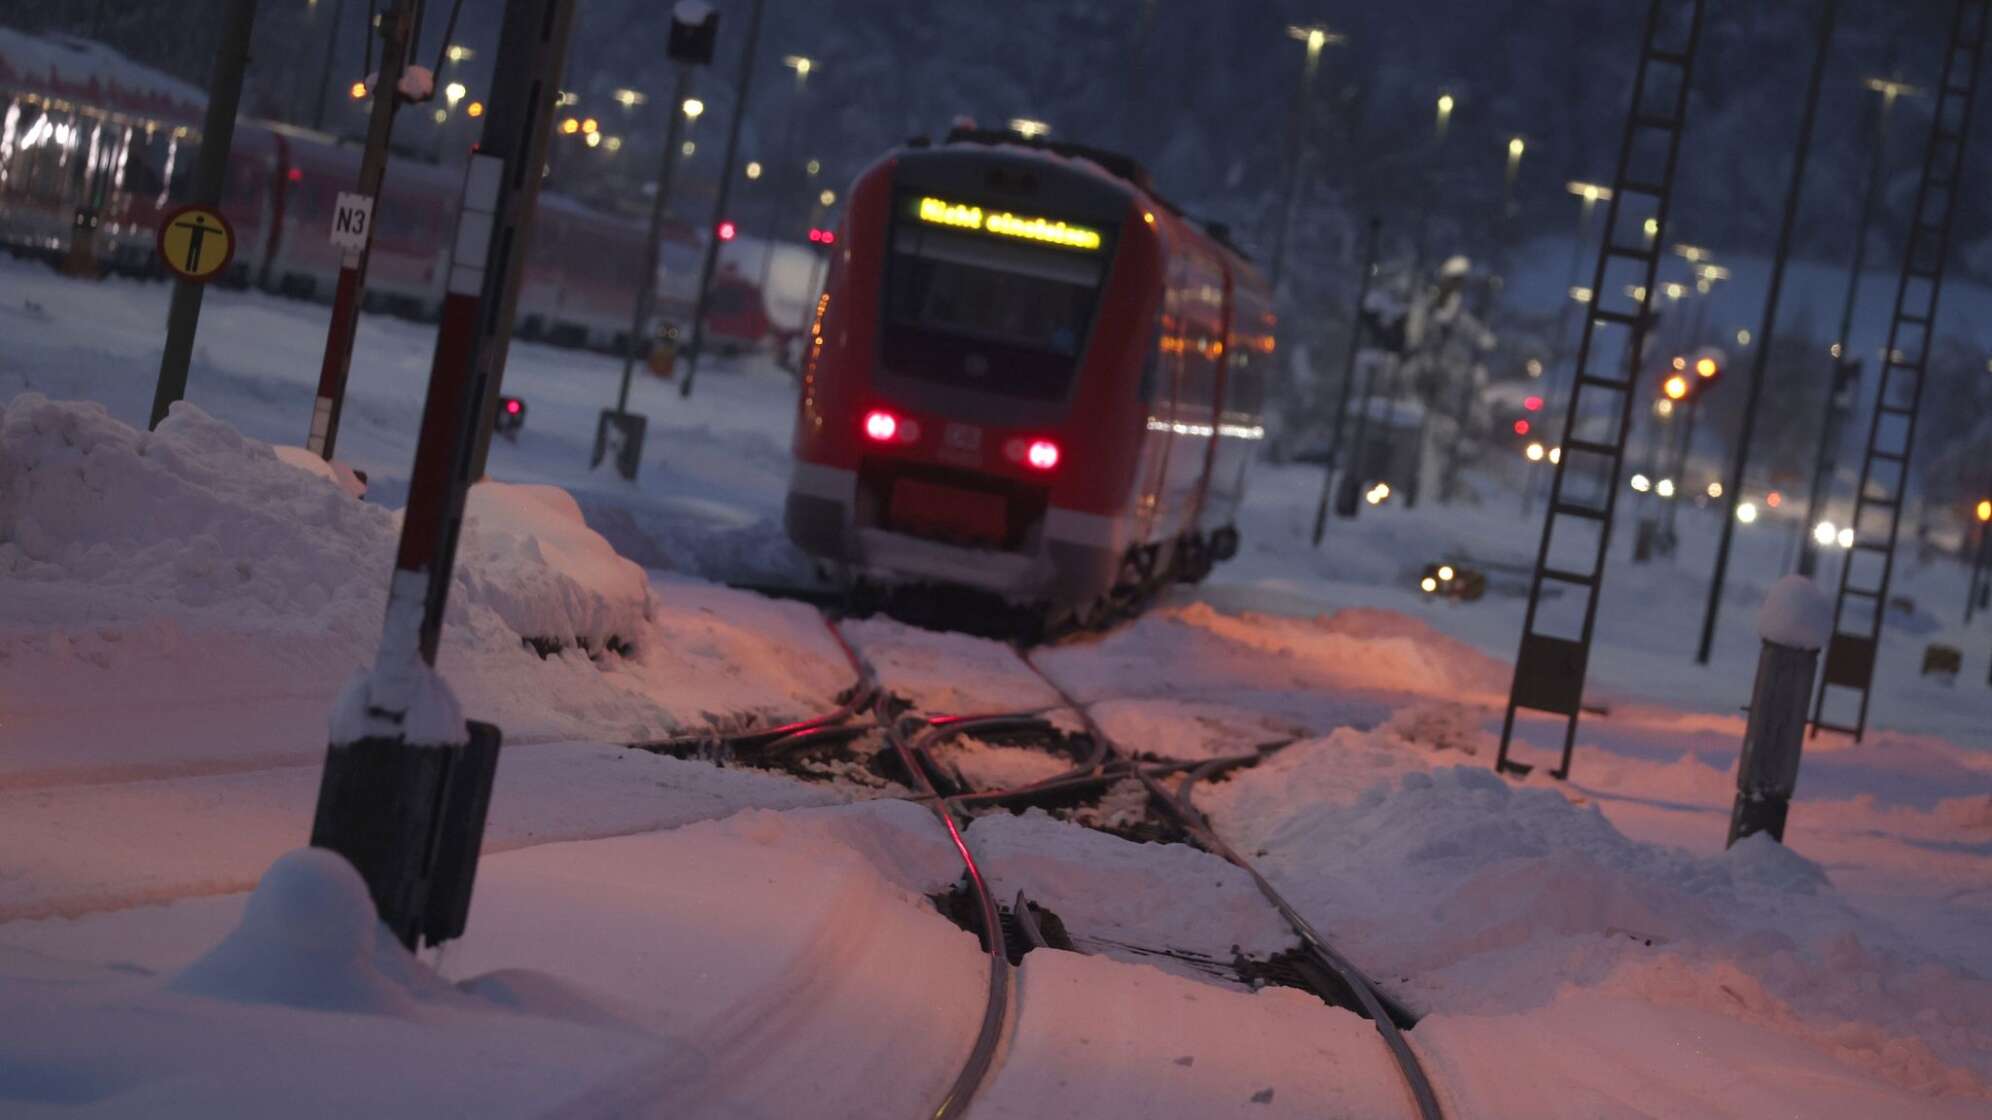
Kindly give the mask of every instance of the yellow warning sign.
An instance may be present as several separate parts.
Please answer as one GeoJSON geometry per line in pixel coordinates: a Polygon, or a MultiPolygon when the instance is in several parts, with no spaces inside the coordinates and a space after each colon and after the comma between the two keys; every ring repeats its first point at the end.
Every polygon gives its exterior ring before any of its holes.
{"type": "Polygon", "coordinates": [[[213,279],[229,265],[235,253],[235,236],[232,227],[217,209],[198,205],[188,205],[175,209],[165,216],[158,231],[157,248],[160,258],[167,268],[183,279],[199,283],[213,279]]]}

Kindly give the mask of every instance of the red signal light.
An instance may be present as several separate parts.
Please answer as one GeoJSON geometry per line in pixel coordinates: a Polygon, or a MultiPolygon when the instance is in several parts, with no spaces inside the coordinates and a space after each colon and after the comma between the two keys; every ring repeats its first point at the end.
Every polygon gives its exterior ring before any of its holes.
{"type": "Polygon", "coordinates": [[[1516,419],[1513,424],[1513,429],[1516,435],[1520,436],[1524,436],[1528,435],[1531,429],[1531,425],[1529,421],[1525,419],[1516,419]]]}
{"type": "Polygon", "coordinates": [[[821,239],[823,244],[834,244],[836,239],[834,231],[825,229],[821,239]]]}
{"type": "Polygon", "coordinates": [[[1030,442],[1026,450],[1025,459],[1029,466],[1040,471],[1048,471],[1056,467],[1061,457],[1057,444],[1047,439],[1037,439],[1030,442]]]}
{"type": "Polygon", "coordinates": [[[1523,402],[1523,406],[1526,411],[1533,412],[1539,411],[1543,406],[1544,401],[1541,396],[1532,395],[1525,398],[1523,402]]]}
{"type": "Polygon", "coordinates": [[[737,234],[737,228],[734,222],[728,221],[722,221],[717,228],[718,237],[722,241],[729,241],[734,240],[737,234]]]}
{"type": "Polygon", "coordinates": [[[813,243],[817,243],[821,242],[822,230],[813,228],[808,232],[808,239],[813,243]]]}
{"type": "Polygon", "coordinates": [[[522,411],[522,403],[516,399],[511,399],[506,402],[506,411],[512,414],[516,414],[522,411]]]}
{"type": "Polygon", "coordinates": [[[288,170],[287,177],[291,183],[301,182],[303,177],[301,169],[294,167],[288,170]]]}

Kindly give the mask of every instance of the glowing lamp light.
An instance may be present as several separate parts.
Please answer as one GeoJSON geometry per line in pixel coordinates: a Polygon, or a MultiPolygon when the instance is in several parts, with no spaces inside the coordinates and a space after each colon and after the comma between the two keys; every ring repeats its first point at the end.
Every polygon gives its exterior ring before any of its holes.
{"type": "Polygon", "coordinates": [[[1635,473],[1628,482],[1630,486],[1635,492],[1645,493],[1650,491],[1652,487],[1651,480],[1642,473],[1635,473]]]}
{"type": "Polygon", "coordinates": [[[1560,447],[1553,447],[1548,450],[1548,459],[1553,464],[1560,464],[1560,447]]]}
{"type": "Polygon", "coordinates": [[[564,134],[571,135],[580,131],[581,126],[578,120],[570,117],[563,120],[560,125],[560,131],[564,134]]]}
{"type": "Polygon", "coordinates": [[[1437,572],[1437,576],[1440,581],[1449,582],[1454,579],[1456,574],[1454,569],[1449,565],[1441,565],[1437,572]]]}
{"type": "Polygon", "coordinates": [[[466,114],[472,118],[477,118],[483,115],[485,108],[481,101],[472,101],[466,108],[466,114]]]}
{"type": "Polygon", "coordinates": [[[1520,436],[1524,436],[1528,435],[1531,429],[1530,422],[1526,419],[1518,419],[1513,422],[1513,429],[1516,435],[1520,436]]]}
{"type": "Polygon", "coordinates": [[[454,81],[445,86],[445,95],[448,103],[452,106],[465,97],[467,89],[463,83],[454,81]]]}
{"type": "Polygon", "coordinates": [[[1706,492],[1709,498],[1716,499],[1721,498],[1725,490],[1719,481],[1712,481],[1707,485],[1706,492]]]}
{"type": "Polygon", "coordinates": [[[877,442],[889,442],[895,439],[900,427],[898,420],[890,413],[882,410],[874,410],[867,413],[863,421],[863,429],[867,437],[877,442]]]}
{"type": "Polygon", "coordinates": [[[737,235],[737,225],[731,221],[722,221],[717,228],[717,235],[721,241],[733,241],[737,235]]]}
{"type": "Polygon", "coordinates": [[[1781,492],[1775,490],[1768,493],[1765,500],[1766,505],[1772,509],[1776,509],[1780,507],[1782,503],[1782,496],[1781,492]]]}
{"type": "Polygon", "coordinates": [[[1982,499],[1976,504],[1975,511],[1977,519],[1981,522],[1992,522],[1992,499],[1982,499]]]}
{"type": "Polygon", "coordinates": [[[581,122],[580,127],[581,132],[591,136],[596,134],[599,130],[599,122],[594,118],[587,118],[581,122]]]}
{"type": "Polygon", "coordinates": [[[1842,549],[1850,549],[1854,546],[1855,536],[1852,527],[1843,527],[1837,532],[1836,539],[1838,546],[1842,549]]]}
{"type": "Polygon", "coordinates": [[[1661,498],[1672,498],[1676,491],[1675,482],[1670,478],[1662,478],[1655,484],[1654,491],[1661,498]]]}
{"type": "Polygon", "coordinates": [[[763,171],[763,167],[761,163],[757,161],[751,161],[746,164],[744,169],[746,177],[750,180],[758,180],[761,176],[763,171]]]}
{"type": "Polygon", "coordinates": [[[367,95],[368,90],[367,85],[364,81],[355,81],[350,87],[349,92],[352,99],[359,100],[364,99],[367,95]]]}
{"type": "Polygon", "coordinates": [[[837,196],[833,190],[825,189],[819,195],[818,201],[822,206],[827,207],[834,205],[837,196]]]}
{"type": "Polygon", "coordinates": [[[1813,539],[1820,545],[1824,547],[1831,547],[1838,540],[1838,529],[1830,520],[1822,520],[1815,525],[1812,533],[1813,539]]]}
{"type": "Polygon", "coordinates": [[[1718,366],[1715,360],[1709,357],[1701,357],[1696,364],[1696,374],[1704,379],[1713,378],[1718,372],[1718,366]]]}
{"type": "Polygon", "coordinates": [[[1542,444],[1538,442],[1532,442],[1525,448],[1525,456],[1532,462],[1541,462],[1545,456],[1545,451],[1542,444]]]}
{"type": "Polygon", "coordinates": [[[1438,585],[1437,581],[1431,576],[1426,576],[1421,579],[1420,584],[1421,589],[1427,593],[1432,593],[1436,592],[1438,585]]]}
{"type": "Polygon", "coordinates": [[[1689,390],[1688,381],[1682,376],[1677,374],[1667,378],[1662,387],[1667,398],[1677,401],[1685,398],[1689,390]]]}
{"type": "Polygon", "coordinates": [[[1391,489],[1387,483],[1379,481],[1365,494],[1365,501],[1371,505],[1379,505],[1388,499],[1391,493],[1391,489]]]}
{"type": "Polygon", "coordinates": [[[1532,395],[1524,398],[1523,406],[1526,411],[1533,412],[1540,411],[1544,404],[1543,397],[1532,395]]]}
{"type": "Polygon", "coordinates": [[[1032,468],[1042,471],[1048,471],[1056,467],[1060,459],[1060,450],[1055,443],[1047,439],[1037,439],[1030,442],[1026,449],[1025,460],[1032,468]]]}
{"type": "Polygon", "coordinates": [[[683,101],[681,108],[687,118],[695,120],[702,114],[705,108],[704,104],[699,98],[688,98],[683,101]]]}
{"type": "Polygon", "coordinates": [[[592,148],[596,147],[602,142],[603,136],[598,132],[590,132],[585,134],[585,142],[587,147],[592,148]]]}
{"type": "Polygon", "coordinates": [[[1746,501],[1738,504],[1736,508],[1735,515],[1739,522],[1745,524],[1753,524],[1758,518],[1758,508],[1754,503],[1746,501]]]}

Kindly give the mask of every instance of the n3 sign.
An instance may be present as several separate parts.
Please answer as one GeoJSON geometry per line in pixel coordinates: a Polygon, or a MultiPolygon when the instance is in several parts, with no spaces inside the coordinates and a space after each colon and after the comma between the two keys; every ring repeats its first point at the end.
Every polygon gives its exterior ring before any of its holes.
{"type": "Polygon", "coordinates": [[[329,237],[331,244],[345,251],[356,253],[363,252],[367,247],[370,231],[371,213],[374,203],[373,197],[356,193],[338,192],[335,211],[329,237]]]}

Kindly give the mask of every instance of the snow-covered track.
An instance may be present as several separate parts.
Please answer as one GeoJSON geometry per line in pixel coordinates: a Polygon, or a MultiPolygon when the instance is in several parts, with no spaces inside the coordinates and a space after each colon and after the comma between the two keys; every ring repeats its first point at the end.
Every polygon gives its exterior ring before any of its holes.
{"type": "MultiPolygon", "coordinates": [[[[1241,756],[1208,761],[1189,770],[1175,793],[1170,793],[1150,766],[1132,765],[1127,768],[1144,785],[1157,809],[1171,816],[1195,843],[1243,870],[1299,937],[1305,949],[1354,1000],[1354,1008],[1373,1022],[1402,1077],[1421,1120],[1442,1120],[1443,1114],[1435,1091],[1419,1059],[1404,1037],[1399,1023],[1408,1017],[1390,1006],[1358,968],[1341,955],[1255,867],[1218,835],[1192,801],[1195,783],[1237,766],[1250,765],[1253,759],[1241,756]]],[[[1019,654],[1026,665],[1064,700],[1081,721],[1105,758],[1118,760],[1132,757],[1117,746],[1091,714],[1090,708],[1026,656],[1019,654]]]]}

